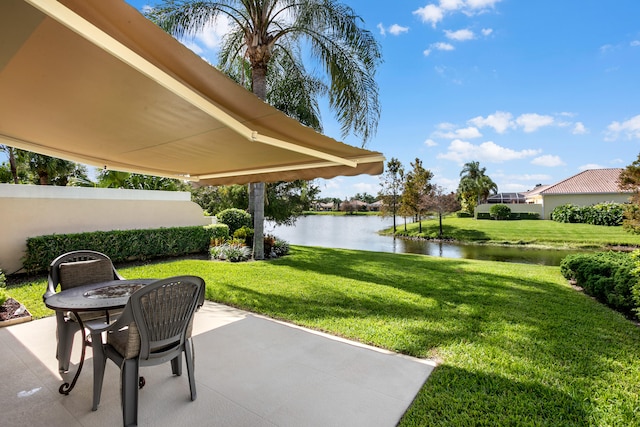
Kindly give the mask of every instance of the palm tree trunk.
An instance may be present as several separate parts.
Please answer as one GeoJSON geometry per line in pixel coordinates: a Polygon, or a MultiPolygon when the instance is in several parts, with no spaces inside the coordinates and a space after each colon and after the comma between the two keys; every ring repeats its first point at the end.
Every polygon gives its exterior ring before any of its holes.
{"type": "Polygon", "coordinates": [[[19,182],[17,171],[17,168],[15,156],[15,149],[11,147],[6,147],[8,148],[9,160],[11,174],[13,178],[14,184],[18,184],[19,182]]]}
{"type": "MultiPolygon", "coordinates": [[[[253,183],[253,197],[249,196],[253,201],[253,220],[254,228],[253,251],[253,260],[264,260],[264,194],[265,188],[264,183],[253,183]]],[[[264,101],[266,98],[266,66],[252,65],[252,79],[253,93],[264,101]]]]}

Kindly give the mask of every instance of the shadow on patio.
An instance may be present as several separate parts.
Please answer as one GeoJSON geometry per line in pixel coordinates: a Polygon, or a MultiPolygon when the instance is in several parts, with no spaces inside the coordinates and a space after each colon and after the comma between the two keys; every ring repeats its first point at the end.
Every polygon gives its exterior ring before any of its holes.
{"type": "MultiPolygon", "coordinates": [[[[173,377],[168,364],[140,369],[147,382],[139,397],[139,421],[141,425],[167,426],[180,425],[245,426],[395,426],[433,369],[431,362],[399,355],[293,326],[208,301],[196,315],[194,335],[198,400],[190,402],[187,376],[173,377]]],[[[67,397],[57,393],[61,382],[55,357],[55,317],[50,317],[0,330],[0,357],[2,425],[89,426],[113,426],[121,423],[118,368],[108,361],[100,406],[96,412],[91,411],[92,389],[92,368],[91,349],[87,348],[87,360],[75,389],[67,397]]],[[[78,335],[72,362],[79,359],[79,333],[78,335]]]]}

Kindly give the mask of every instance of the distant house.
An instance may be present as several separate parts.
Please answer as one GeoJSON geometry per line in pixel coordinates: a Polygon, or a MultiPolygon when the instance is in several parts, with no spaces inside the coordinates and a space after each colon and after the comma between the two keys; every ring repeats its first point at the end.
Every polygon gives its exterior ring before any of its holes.
{"type": "Polygon", "coordinates": [[[315,203],[314,207],[316,211],[333,211],[335,207],[335,203],[334,202],[326,203],[316,202],[318,203],[315,203]]]}
{"type": "Polygon", "coordinates": [[[598,203],[608,202],[627,203],[631,194],[629,191],[622,191],[618,188],[620,175],[623,169],[617,168],[610,168],[606,169],[593,169],[587,170],[552,185],[539,186],[528,192],[523,193],[528,203],[541,205],[541,218],[548,219],[554,208],[566,204],[571,204],[579,206],[586,206],[598,203]]]}
{"type": "Polygon", "coordinates": [[[368,209],[369,211],[378,212],[381,210],[383,204],[382,200],[378,200],[368,205],[368,209]]]}
{"type": "Polygon", "coordinates": [[[521,204],[526,203],[526,196],[522,193],[498,193],[487,198],[487,203],[492,204],[521,204]]]}

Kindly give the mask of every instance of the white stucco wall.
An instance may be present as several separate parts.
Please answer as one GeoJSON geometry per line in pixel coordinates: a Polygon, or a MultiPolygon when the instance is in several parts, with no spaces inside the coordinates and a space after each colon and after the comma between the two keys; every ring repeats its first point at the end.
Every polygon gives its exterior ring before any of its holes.
{"type": "MultiPolygon", "coordinates": [[[[542,206],[537,204],[505,204],[510,208],[512,213],[538,213],[542,218],[542,206]]],[[[481,204],[476,207],[476,213],[489,213],[491,206],[494,206],[494,204],[481,204]]]]}
{"type": "Polygon", "coordinates": [[[0,184],[0,268],[9,275],[22,269],[22,259],[25,255],[27,238],[44,235],[85,232],[203,225],[210,224],[211,220],[203,215],[203,210],[190,199],[190,192],[153,191],[135,190],[0,184]]]}
{"type": "Polygon", "coordinates": [[[578,206],[589,206],[595,204],[607,202],[624,203],[630,202],[629,201],[630,194],[618,193],[613,193],[609,194],[573,194],[543,195],[543,212],[541,216],[544,219],[550,219],[551,212],[557,207],[566,204],[572,204],[578,206]]]}

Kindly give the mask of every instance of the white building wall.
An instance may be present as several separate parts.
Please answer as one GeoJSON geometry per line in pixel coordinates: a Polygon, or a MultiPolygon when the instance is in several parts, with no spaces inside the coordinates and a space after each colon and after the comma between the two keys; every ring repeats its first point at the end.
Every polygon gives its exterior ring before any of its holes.
{"type": "Polygon", "coordinates": [[[0,184],[0,268],[7,274],[18,272],[22,267],[22,259],[26,252],[26,238],[44,235],[86,232],[202,225],[210,224],[211,220],[205,216],[200,206],[191,201],[189,192],[152,191],[138,190],[22,185],[0,184]]]}

